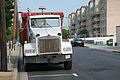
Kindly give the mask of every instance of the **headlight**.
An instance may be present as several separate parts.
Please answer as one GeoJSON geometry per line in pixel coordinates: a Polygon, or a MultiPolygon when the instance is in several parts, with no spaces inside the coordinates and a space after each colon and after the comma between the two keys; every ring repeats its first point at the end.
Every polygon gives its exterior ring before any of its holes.
{"type": "Polygon", "coordinates": [[[63,48],[63,51],[69,51],[73,50],[69,47],[65,47],[67,48],[63,48]]]}
{"type": "Polygon", "coordinates": [[[31,49],[32,50],[25,50],[25,53],[35,53],[35,50],[31,49]]]}

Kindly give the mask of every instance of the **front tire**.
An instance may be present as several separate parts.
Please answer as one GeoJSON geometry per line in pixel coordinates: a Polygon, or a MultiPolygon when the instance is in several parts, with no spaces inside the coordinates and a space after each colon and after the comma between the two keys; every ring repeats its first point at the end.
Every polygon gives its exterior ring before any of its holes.
{"type": "Polygon", "coordinates": [[[27,73],[28,69],[28,64],[26,63],[24,63],[24,69],[27,73]]]}
{"type": "Polygon", "coordinates": [[[84,47],[84,45],[81,46],[84,47]]]}
{"type": "Polygon", "coordinates": [[[64,62],[64,69],[67,70],[71,70],[72,66],[72,61],[66,61],[68,62],[64,62]]]}

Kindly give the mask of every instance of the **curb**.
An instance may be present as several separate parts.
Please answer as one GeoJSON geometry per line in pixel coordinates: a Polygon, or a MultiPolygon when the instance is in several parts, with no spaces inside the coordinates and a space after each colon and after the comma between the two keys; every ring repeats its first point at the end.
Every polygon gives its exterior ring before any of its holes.
{"type": "Polygon", "coordinates": [[[83,47],[87,48],[89,48],[91,47],[85,46],[83,47]]]}
{"type": "MultiPolygon", "coordinates": [[[[118,53],[120,53],[120,50],[116,49],[117,50],[113,49],[98,49],[100,50],[113,52],[118,53]]],[[[96,47],[100,45],[89,44],[86,43],[86,45],[88,48],[92,48],[92,47],[89,46],[91,45],[96,46],[96,47]]],[[[93,49],[97,49],[99,48],[95,48],[93,47],[93,49]]],[[[100,47],[101,47],[102,46],[100,46],[100,47]]],[[[103,45],[103,47],[104,47],[104,46],[103,45]]]]}

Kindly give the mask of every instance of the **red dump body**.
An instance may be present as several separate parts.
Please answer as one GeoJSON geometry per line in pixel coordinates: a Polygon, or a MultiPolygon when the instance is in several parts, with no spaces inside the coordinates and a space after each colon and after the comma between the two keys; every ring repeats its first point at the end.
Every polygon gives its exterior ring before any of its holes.
{"type": "Polygon", "coordinates": [[[21,37],[22,37],[22,43],[23,45],[26,40],[28,43],[28,34],[27,30],[28,26],[28,19],[27,21],[28,16],[32,16],[41,15],[60,15],[61,19],[61,23],[62,25],[62,20],[64,16],[63,12],[43,12],[45,13],[38,12],[34,12],[32,13],[28,14],[30,13],[23,13],[21,14],[22,20],[22,27],[23,29],[21,37]]]}

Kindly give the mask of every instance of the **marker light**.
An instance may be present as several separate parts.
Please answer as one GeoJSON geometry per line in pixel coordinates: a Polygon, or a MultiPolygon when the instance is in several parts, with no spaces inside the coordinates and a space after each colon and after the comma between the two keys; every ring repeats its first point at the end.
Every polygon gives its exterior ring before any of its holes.
{"type": "Polygon", "coordinates": [[[24,41],[25,44],[27,44],[27,41],[24,41]]]}
{"type": "Polygon", "coordinates": [[[51,35],[49,34],[46,36],[51,37],[51,35]]]}

